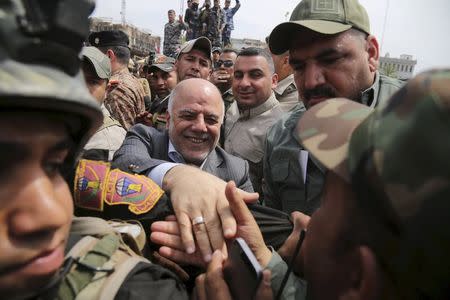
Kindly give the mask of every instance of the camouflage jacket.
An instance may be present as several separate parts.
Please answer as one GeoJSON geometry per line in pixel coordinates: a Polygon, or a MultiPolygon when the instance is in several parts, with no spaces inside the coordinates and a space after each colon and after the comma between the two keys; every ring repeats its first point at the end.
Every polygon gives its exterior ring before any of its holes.
{"type": "Polygon", "coordinates": [[[207,31],[207,36],[216,37],[220,36],[221,32],[225,25],[225,12],[222,10],[224,9],[212,7],[209,11],[208,15],[203,22],[206,23],[207,31]]]}
{"type": "MultiPolygon", "coordinates": [[[[264,154],[263,165],[264,179],[265,185],[263,186],[264,198],[266,205],[289,213],[293,211],[298,211],[311,215],[320,205],[320,199],[324,178],[324,171],[314,160],[310,155],[308,158],[306,167],[306,178],[303,178],[302,171],[300,164],[300,157],[302,148],[295,131],[298,121],[304,112],[304,108],[300,107],[296,107],[290,114],[286,115],[280,120],[268,131],[264,154]]],[[[382,105],[396,91],[404,84],[401,81],[381,75],[377,73],[375,83],[362,94],[362,102],[372,107],[382,105]]]]}
{"type": "Polygon", "coordinates": [[[182,30],[187,30],[188,26],[184,23],[180,23],[179,21],[175,21],[171,23],[170,22],[166,23],[164,28],[164,55],[168,55],[165,52],[168,50],[172,51],[172,49],[176,49],[180,47],[181,43],[181,36],[182,30]]]}
{"type": "Polygon", "coordinates": [[[200,34],[202,26],[200,19],[200,11],[199,9],[195,10],[188,8],[186,11],[184,21],[187,26],[188,26],[187,39],[188,40],[196,38],[200,36],[200,34]]]}
{"type": "Polygon", "coordinates": [[[130,73],[126,67],[113,73],[109,82],[109,89],[104,103],[106,107],[110,112],[112,117],[117,120],[127,131],[133,124],[134,126],[137,115],[145,111],[145,104],[144,100],[145,94],[144,90],[140,81],[130,73]]]}

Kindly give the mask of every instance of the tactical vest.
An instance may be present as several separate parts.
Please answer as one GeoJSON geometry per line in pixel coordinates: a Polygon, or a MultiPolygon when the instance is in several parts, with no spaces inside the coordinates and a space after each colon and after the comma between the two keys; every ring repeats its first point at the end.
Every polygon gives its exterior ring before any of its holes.
{"type": "Polygon", "coordinates": [[[65,300],[70,300],[74,299],[81,300],[107,300],[114,299],[117,293],[130,272],[135,268],[138,263],[142,262],[150,264],[148,260],[135,253],[141,250],[139,245],[146,239],[140,235],[140,239],[136,239],[127,233],[122,233],[123,226],[118,229],[112,227],[110,223],[101,219],[95,218],[75,218],[71,230],[71,235],[79,235],[83,237],[69,250],[66,256],[65,267],[69,268],[60,285],[58,295],[58,299],[65,300]]]}

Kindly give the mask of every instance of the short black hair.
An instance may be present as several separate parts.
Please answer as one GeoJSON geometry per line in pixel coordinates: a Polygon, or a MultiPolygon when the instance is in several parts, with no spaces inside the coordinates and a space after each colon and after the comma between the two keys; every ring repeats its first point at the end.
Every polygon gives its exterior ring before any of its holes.
{"type": "Polygon", "coordinates": [[[238,51],[236,49],[227,47],[228,48],[224,48],[222,51],[222,53],[236,53],[234,54],[238,55],[238,51]]]}
{"type": "Polygon", "coordinates": [[[104,47],[99,47],[98,49],[104,53],[105,53],[105,55],[108,50],[112,50],[114,53],[116,57],[118,62],[123,65],[128,65],[131,55],[130,49],[128,47],[120,46],[106,46],[104,47]]]}

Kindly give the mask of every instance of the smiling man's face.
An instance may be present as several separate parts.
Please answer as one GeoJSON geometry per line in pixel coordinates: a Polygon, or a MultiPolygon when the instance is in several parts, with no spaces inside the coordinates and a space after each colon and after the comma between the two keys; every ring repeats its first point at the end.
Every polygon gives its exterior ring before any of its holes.
{"type": "Polygon", "coordinates": [[[232,84],[233,94],[236,98],[239,108],[243,109],[254,108],[262,104],[270,97],[273,88],[275,88],[277,84],[277,76],[273,74],[265,57],[257,55],[253,56],[238,56],[234,66],[234,78],[232,84]]]}
{"type": "Polygon", "coordinates": [[[214,85],[207,81],[202,79],[189,79],[179,84],[176,88],[173,99],[173,108],[168,110],[167,119],[170,140],[176,149],[183,157],[186,162],[199,166],[213,149],[217,144],[220,134],[220,127],[222,123],[224,111],[223,102],[220,93],[214,85]]]}
{"type": "Polygon", "coordinates": [[[73,213],[73,206],[70,190],[60,171],[68,153],[70,141],[66,127],[60,121],[50,121],[49,118],[36,113],[12,112],[2,112],[0,116],[0,145],[3,154],[0,159],[0,290],[1,298],[23,297],[27,294],[36,292],[48,283],[61,266],[64,259],[64,251],[69,231],[73,213]]]}

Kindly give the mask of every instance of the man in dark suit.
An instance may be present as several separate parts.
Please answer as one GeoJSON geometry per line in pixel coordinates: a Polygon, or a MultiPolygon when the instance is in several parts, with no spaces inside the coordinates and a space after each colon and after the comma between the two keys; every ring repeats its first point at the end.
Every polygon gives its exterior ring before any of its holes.
{"type": "MultiPolygon", "coordinates": [[[[217,146],[224,115],[224,107],[220,92],[213,84],[206,80],[195,78],[182,81],[174,89],[169,99],[167,118],[167,131],[161,132],[147,126],[139,124],[130,129],[122,145],[116,153],[114,157],[113,165],[123,170],[146,175],[152,179],[171,195],[171,200],[176,213],[178,207],[172,202],[195,198],[190,207],[191,211],[198,211],[202,226],[209,233],[204,235],[206,245],[211,244],[212,248],[219,248],[219,244],[223,241],[221,234],[210,232],[211,225],[207,223],[218,224],[217,212],[219,215],[225,235],[227,226],[222,212],[228,211],[228,205],[217,204],[213,201],[198,201],[199,197],[209,197],[216,194],[220,198],[224,197],[225,182],[233,180],[242,191],[253,192],[248,171],[249,167],[247,162],[229,154],[217,146]],[[218,186],[214,193],[202,191],[198,189],[214,185],[218,186]],[[187,171],[185,164],[196,166],[198,171],[194,171],[191,166],[187,171]],[[222,179],[220,183],[205,171],[222,179]],[[171,188],[179,189],[176,193],[171,188]],[[179,195],[180,200],[174,199],[179,195]]],[[[186,213],[186,219],[181,219],[177,213],[179,223],[187,235],[194,230],[198,241],[198,222],[187,217],[193,213],[186,213]]],[[[199,244],[206,261],[210,259],[211,251],[199,244]]],[[[195,247],[193,241],[184,240],[188,254],[195,247]]]]}
{"type": "Polygon", "coordinates": [[[166,167],[172,167],[176,163],[182,163],[194,165],[207,172],[227,181],[234,180],[239,188],[246,191],[254,192],[248,174],[248,162],[227,153],[217,145],[224,113],[220,93],[214,85],[205,80],[197,79],[180,83],[175,89],[169,101],[168,118],[168,130],[160,132],[150,127],[140,124],[133,127],[128,133],[124,142],[114,158],[114,164],[120,169],[150,176],[158,183],[162,183],[162,178],[160,174],[166,172],[166,167]],[[163,168],[160,173],[154,171],[154,167],[163,168]]]}

